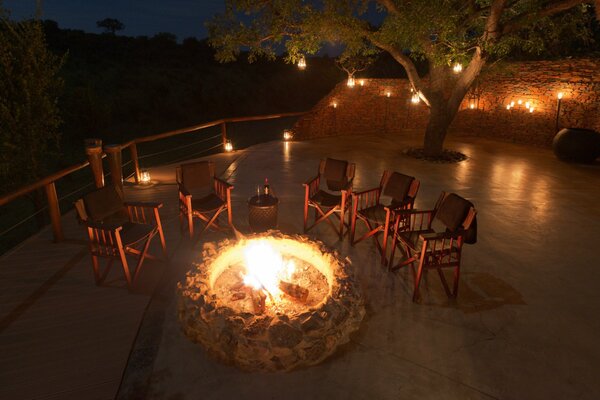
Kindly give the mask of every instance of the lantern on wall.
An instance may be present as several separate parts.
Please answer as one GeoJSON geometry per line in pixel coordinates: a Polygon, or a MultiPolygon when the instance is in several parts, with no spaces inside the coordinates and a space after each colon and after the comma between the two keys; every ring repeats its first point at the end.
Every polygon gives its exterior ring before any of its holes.
{"type": "Polygon", "coordinates": [[[352,88],[353,87],[355,86],[355,81],[354,77],[350,76],[349,75],[347,82],[347,86],[352,88]]]}
{"type": "Polygon", "coordinates": [[[420,100],[419,92],[415,93],[411,96],[411,103],[416,104],[417,104],[421,101],[420,100]]]}
{"type": "Polygon", "coordinates": [[[293,131],[289,130],[290,129],[285,129],[283,132],[283,139],[284,141],[288,141],[292,140],[294,135],[293,136],[293,131]]]}
{"type": "Polygon", "coordinates": [[[365,80],[363,79],[361,79],[360,78],[359,83],[361,87],[364,86],[365,82],[365,80]]]}
{"type": "Polygon", "coordinates": [[[303,55],[299,58],[297,66],[300,70],[304,70],[306,67],[307,66],[306,61],[304,56],[303,55]]]}

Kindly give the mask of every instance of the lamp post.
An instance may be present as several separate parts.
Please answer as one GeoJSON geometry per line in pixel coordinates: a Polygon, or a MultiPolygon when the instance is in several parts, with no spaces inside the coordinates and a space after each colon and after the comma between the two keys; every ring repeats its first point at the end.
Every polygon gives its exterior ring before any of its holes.
{"type": "Polygon", "coordinates": [[[563,92],[559,92],[557,95],[558,100],[557,103],[557,110],[555,124],[555,131],[558,131],[559,125],[560,112],[562,99],[564,95],[564,93],[563,92]]]}

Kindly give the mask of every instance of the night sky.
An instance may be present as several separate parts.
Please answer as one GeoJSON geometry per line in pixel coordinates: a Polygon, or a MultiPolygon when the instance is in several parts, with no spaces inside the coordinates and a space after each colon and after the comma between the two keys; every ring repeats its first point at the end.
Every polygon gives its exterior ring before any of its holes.
{"type": "MultiPolygon", "coordinates": [[[[89,32],[103,32],[96,27],[96,22],[105,18],[115,18],[124,23],[125,29],[118,34],[130,36],[152,36],[159,32],[169,32],[177,35],[179,40],[193,36],[200,38],[206,37],[207,33],[203,23],[215,14],[224,11],[224,0],[43,0],[43,19],[56,20],[61,28],[80,29],[89,32]]],[[[30,18],[35,15],[36,0],[3,0],[2,5],[9,10],[14,19],[30,18]]]]}

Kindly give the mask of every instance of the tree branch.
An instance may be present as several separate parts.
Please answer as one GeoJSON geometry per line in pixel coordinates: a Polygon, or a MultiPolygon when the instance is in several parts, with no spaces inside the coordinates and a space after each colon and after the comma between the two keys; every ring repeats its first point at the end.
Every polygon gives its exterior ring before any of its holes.
{"type": "Polygon", "coordinates": [[[416,90],[421,92],[423,100],[429,107],[430,103],[428,99],[427,99],[429,91],[424,85],[412,60],[400,50],[394,46],[382,42],[374,38],[373,35],[368,35],[369,40],[377,47],[387,52],[404,68],[411,83],[416,90]]]}
{"type": "Polygon", "coordinates": [[[531,18],[538,19],[545,17],[551,16],[560,12],[565,11],[579,4],[588,2],[584,0],[557,0],[559,1],[554,1],[546,5],[543,9],[519,15],[513,20],[504,25],[502,32],[503,35],[512,33],[524,27],[531,18]]]}

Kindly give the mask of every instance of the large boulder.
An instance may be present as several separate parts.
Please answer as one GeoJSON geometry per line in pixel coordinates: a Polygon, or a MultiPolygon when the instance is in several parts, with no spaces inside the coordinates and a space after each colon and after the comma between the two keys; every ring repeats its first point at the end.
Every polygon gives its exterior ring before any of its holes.
{"type": "Polygon", "coordinates": [[[553,140],[553,149],[556,156],[563,161],[583,163],[593,163],[600,155],[600,133],[590,129],[570,128],[564,128],[556,134],[553,140]]]}

